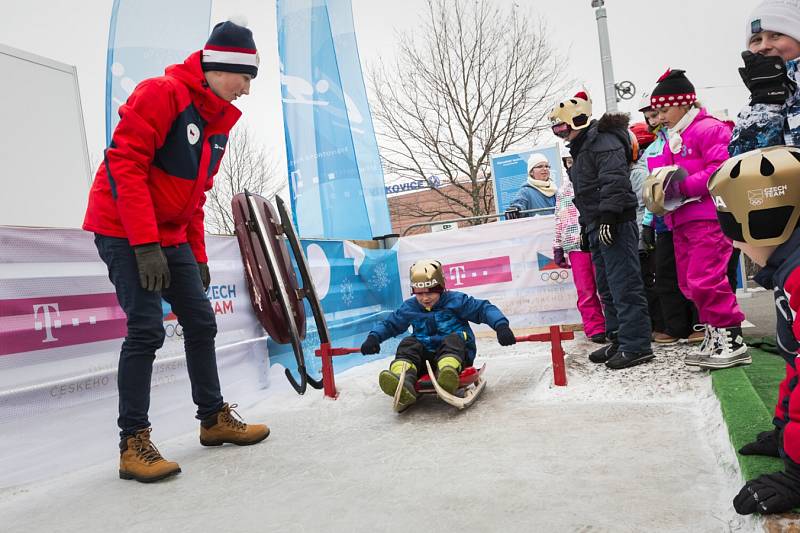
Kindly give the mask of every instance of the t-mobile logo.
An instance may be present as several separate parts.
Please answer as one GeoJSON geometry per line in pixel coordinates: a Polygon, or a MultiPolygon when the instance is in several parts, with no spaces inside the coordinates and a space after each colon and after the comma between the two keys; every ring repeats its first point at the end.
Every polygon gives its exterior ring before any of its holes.
{"type": "Polygon", "coordinates": [[[59,340],[52,335],[52,329],[61,327],[60,312],[58,303],[46,303],[33,305],[34,319],[34,329],[37,331],[44,329],[46,337],[42,342],[53,342],[59,340]],[[40,311],[44,322],[39,320],[40,311]],[[51,315],[51,311],[55,311],[55,316],[51,315]]]}
{"type": "Polygon", "coordinates": [[[449,268],[450,279],[455,279],[455,285],[458,286],[464,285],[461,280],[465,277],[466,271],[464,266],[454,266],[449,268]]]}

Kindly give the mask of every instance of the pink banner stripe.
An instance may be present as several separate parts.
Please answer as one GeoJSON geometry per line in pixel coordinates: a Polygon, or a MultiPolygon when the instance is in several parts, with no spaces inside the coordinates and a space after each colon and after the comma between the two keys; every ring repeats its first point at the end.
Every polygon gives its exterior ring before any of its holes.
{"type": "Polygon", "coordinates": [[[89,295],[57,296],[8,300],[0,300],[0,356],[93,342],[124,337],[126,333],[126,317],[118,304],[115,293],[104,293],[89,295]]]}
{"type": "Polygon", "coordinates": [[[456,289],[467,287],[508,282],[513,281],[509,256],[496,257],[458,263],[452,263],[443,266],[447,287],[451,289],[456,289]]]}

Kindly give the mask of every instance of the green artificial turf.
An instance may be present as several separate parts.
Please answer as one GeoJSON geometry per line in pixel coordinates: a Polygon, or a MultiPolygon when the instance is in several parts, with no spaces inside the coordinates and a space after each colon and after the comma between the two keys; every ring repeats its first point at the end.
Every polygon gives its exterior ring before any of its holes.
{"type": "MultiPolygon", "coordinates": [[[[752,347],[748,349],[753,361],[751,365],[712,372],[712,385],[721,405],[723,416],[726,422],[733,447],[737,450],[743,445],[754,440],[759,432],[773,429],[772,420],[777,399],[779,385],[785,374],[785,362],[780,356],[752,347]]],[[[782,461],[777,458],[758,456],[744,456],[737,453],[743,477],[747,480],[766,473],[776,472],[783,469],[782,461]]]]}

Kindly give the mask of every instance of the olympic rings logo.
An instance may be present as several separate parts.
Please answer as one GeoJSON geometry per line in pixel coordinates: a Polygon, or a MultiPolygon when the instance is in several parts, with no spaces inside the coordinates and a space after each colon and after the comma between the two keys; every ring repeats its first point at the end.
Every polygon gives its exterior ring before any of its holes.
{"type": "Polygon", "coordinates": [[[569,278],[569,274],[567,270],[561,270],[555,271],[544,272],[541,272],[540,276],[542,281],[549,282],[562,283],[569,278]]]}
{"type": "Polygon", "coordinates": [[[183,330],[180,324],[174,323],[176,324],[169,324],[165,325],[164,329],[167,337],[183,337],[183,330]]]}

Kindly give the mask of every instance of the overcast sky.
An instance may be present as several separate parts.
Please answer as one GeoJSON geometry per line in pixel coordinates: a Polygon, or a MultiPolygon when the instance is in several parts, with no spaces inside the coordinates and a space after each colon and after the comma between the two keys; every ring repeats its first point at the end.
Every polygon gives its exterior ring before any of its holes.
{"type": "MultiPolygon", "coordinates": [[[[615,80],[631,80],[640,91],[649,90],[668,66],[685,69],[704,103],[714,110],[726,109],[734,116],[748,96],[736,72],[745,40],[745,18],[759,1],[755,0],[606,0],[615,80]]],[[[102,152],[105,141],[104,95],[108,24],[113,0],[0,0],[0,43],[77,66],[90,157],[97,159],[102,152]]],[[[259,75],[252,85],[250,96],[241,99],[235,104],[244,111],[244,120],[277,159],[285,162],[276,40],[275,2],[268,0],[215,0],[212,12],[212,24],[234,15],[246,15],[262,58],[259,75]]],[[[515,4],[547,22],[551,44],[566,58],[564,66],[567,75],[583,83],[593,96],[596,116],[604,110],[603,85],[595,13],[590,0],[495,0],[508,6],[515,4]]],[[[370,64],[381,58],[391,61],[397,44],[396,33],[412,31],[426,13],[425,0],[352,0],[356,31],[362,64],[370,64]]],[[[632,111],[638,101],[638,94],[632,101],[620,103],[620,110],[632,111]]],[[[26,83],[3,76],[3,83],[26,83]]],[[[13,125],[3,124],[6,133],[13,131],[13,125]]]]}

